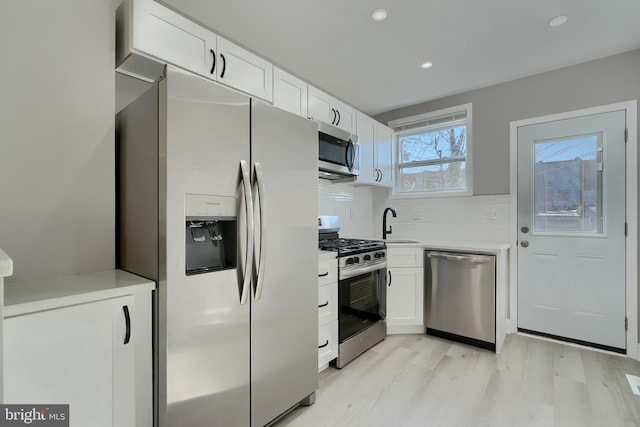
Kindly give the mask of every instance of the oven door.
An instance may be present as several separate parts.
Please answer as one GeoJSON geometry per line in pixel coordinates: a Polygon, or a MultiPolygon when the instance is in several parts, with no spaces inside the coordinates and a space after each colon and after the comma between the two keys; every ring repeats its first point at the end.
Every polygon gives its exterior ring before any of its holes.
{"type": "Polygon", "coordinates": [[[386,267],[347,278],[340,279],[338,300],[339,304],[339,342],[341,343],[385,319],[386,313],[386,267]]]}

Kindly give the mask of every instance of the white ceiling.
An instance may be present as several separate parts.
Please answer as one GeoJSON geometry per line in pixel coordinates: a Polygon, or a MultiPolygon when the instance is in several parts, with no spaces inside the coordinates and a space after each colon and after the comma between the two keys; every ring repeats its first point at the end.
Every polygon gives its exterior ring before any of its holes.
{"type": "Polygon", "coordinates": [[[169,5],[324,90],[363,111],[372,115],[398,108],[623,52],[640,48],[640,0],[269,0],[161,0],[169,5]],[[382,22],[373,22],[369,13],[376,8],[388,9],[388,18],[382,22]],[[566,24],[553,28],[548,25],[549,19],[564,13],[570,18],[566,24]],[[425,61],[432,61],[435,65],[426,71],[418,66],[425,61]]]}

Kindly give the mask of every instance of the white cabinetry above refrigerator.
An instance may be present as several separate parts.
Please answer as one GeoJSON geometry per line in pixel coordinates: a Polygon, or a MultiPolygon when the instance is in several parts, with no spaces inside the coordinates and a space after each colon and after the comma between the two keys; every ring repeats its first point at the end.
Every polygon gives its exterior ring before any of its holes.
{"type": "Polygon", "coordinates": [[[307,118],[308,104],[308,84],[304,81],[286,72],[279,68],[275,67],[273,77],[274,81],[273,98],[273,105],[277,107],[302,117],[307,118]]]}
{"type": "Polygon", "coordinates": [[[273,65],[262,58],[236,45],[164,6],[152,0],[125,0],[117,9],[116,30],[117,47],[116,52],[116,66],[119,72],[149,81],[155,81],[161,76],[164,64],[169,63],[244,92],[269,101],[273,101],[273,65]]]}

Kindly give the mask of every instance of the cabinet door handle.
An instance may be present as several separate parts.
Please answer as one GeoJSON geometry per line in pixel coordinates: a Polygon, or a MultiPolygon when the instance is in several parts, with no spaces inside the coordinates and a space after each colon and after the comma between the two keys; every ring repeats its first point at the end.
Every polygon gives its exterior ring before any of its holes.
{"type": "Polygon", "coordinates": [[[123,310],[125,319],[126,327],[126,331],[125,335],[124,342],[125,345],[129,343],[131,335],[131,322],[129,310],[127,305],[125,305],[124,307],[123,305],[123,310]]]}
{"type": "Polygon", "coordinates": [[[329,274],[328,270],[326,273],[319,274],[318,277],[325,277],[329,275],[329,274]]]}
{"type": "Polygon", "coordinates": [[[319,308],[325,307],[329,305],[329,301],[326,301],[326,302],[320,305],[318,305],[318,309],[319,308]]]}
{"type": "Polygon", "coordinates": [[[388,286],[390,287],[392,283],[392,276],[391,271],[388,271],[389,279],[388,286]]]}
{"type": "Polygon", "coordinates": [[[378,182],[381,182],[383,178],[383,174],[382,170],[379,170],[380,174],[380,178],[379,178],[378,182]]]}
{"type": "Polygon", "coordinates": [[[338,125],[340,123],[341,117],[339,110],[336,109],[337,118],[337,122],[336,125],[338,125]]]}
{"type": "Polygon", "coordinates": [[[376,180],[374,181],[379,182],[380,180],[380,170],[376,168],[375,171],[376,169],[376,180]]]}
{"type": "Polygon", "coordinates": [[[220,55],[223,63],[222,66],[222,70],[220,76],[220,78],[223,78],[226,70],[226,60],[225,56],[221,53],[220,55]]]}
{"type": "Polygon", "coordinates": [[[334,125],[336,124],[335,121],[336,123],[337,114],[335,109],[331,108],[332,114],[333,112],[333,116],[332,123],[330,123],[334,125]]]}
{"type": "Polygon", "coordinates": [[[212,55],[212,59],[213,61],[212,66],[210,72],[210,74],[214,74],[216,62],[216,54],[214,50],[212,49],[210,49],[210,51],[212,55]]]}
{"type": "Polygon", "coordinates": [[[318,346],[319,349],[322,348],[326,347],[328,345],[329,341],[327,339],[326,342],[322,345],[318,346]]]}

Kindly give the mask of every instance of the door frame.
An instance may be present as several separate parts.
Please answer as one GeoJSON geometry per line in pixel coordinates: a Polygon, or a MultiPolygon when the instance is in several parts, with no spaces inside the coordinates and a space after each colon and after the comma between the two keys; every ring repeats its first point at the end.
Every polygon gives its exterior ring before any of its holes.
{"type": "Polygon", "coordinates": [[[517,332],[518,249],[517,220],[518,216],[517,207],[517,186],[518,170],[517,166],[518,128],[553,121],[562,120],[622,110],[626,111],[628,135],[626,154],[626,202],[625,213],[628,226],[628,234],[625,244],[625,251],[626,269],[625,273],[626,303],[626,315],[628,319],[628,329],[626,333],[626,353],[628,357],[640,360],[640,348],[638,332],[638,184],[637,166],[638,162],[637,136],[637,99],[623,102],[537,117],[510,122],[510,241],[512,245],[510,253],[508,333],[513,333],[517,332]]]}

